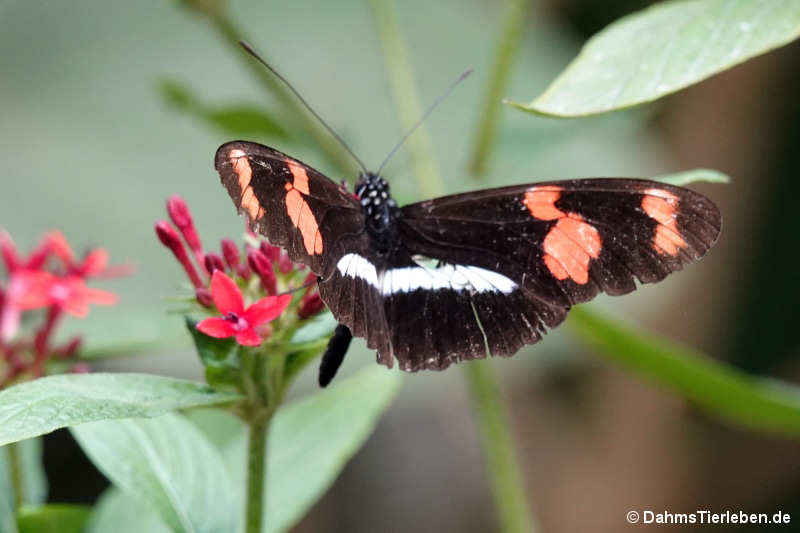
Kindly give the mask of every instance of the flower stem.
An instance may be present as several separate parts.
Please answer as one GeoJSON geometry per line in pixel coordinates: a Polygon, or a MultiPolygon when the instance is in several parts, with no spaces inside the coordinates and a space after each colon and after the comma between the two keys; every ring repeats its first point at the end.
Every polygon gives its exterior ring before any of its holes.
{"type": "Polygon", "coordinates": [[[266,467],[267,433],[271,417],[259,417],[252,418],[249,424],[246,505],[245,524],[245,533],[261,533],[263,520],[265,495],[266,491],[265,485],[266,467]]]}
{"type": "Polygon", "coordinates": [[[475,361],[464,364],[475,415],[481,436],[482,451],[490,479],[492,492],[502,532],[531,532],[535,530],[534,522],[526,503],[526,495],[519,465],[518,465],[507,413],[503,400],[499,382],[488,361],[475,361]]]}
{"type": "MultiPolygon", "coordinates": [[[[482,436],[481,443],[492,484],[492,488],[503,532],[530,532],[534,530],[533,520],[526,506],[525,492],[513,447],[513,442],[500,390],[500,384],[486,361],[477,361],[466,364],[466,370],[475,409],[475,413],[482,436]]],[[[384,45],[384,55],[393,85],[398,113],[403,124],[413,124],[419,117],[421,113],[407,49],[394,14],[394,5],[391,0],[372,0],[371,4],[381,39],[384,45]]],[[[436,164],[429,136],[416,134],[416,145],[411,154],[421,192],[432,195],[441,194],[443,183],[436,164]]]]}
{"type": "Polygon", "coordinates": [[[473,175],[480,176],[486,173],[488,159],[495,140],[499,123],[501,104],[501,99],[508,83],[510,68],[519,46],[528,9],[531,4],[530,0],[510,0],[510,4],[496,52],[489,82],[485,96],[470,159],[470,169],[473,175]]]}
{"type": "Polygon", "coordinates": [[[23,473],[20,445],[19,441],[6,445],[9,465],[10,477],[14,498],[15,509],[19,509],[25,502],[25,496],[23,473]]]}

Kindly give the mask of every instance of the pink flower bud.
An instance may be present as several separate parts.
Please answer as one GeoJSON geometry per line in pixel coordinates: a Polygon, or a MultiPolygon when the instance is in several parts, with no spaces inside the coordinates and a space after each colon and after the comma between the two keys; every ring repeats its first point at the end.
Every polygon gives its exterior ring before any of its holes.
{"type": "Polygon", "coordinates": [[[260,249],[263,254],[267,257],[269,261],[274,263],[280,258],[281,252],[281,248],[272,245],[266,241],[261,241],[260,245],[260,249]]]}
{"type": "Polygon", "coordinates": [[[316,291],[303,299],[298,310],[298,316],[302,319],[306,319],[316,314],[322,310],[324,306],[324,303],[318,293],[316,291]]]}
{"type": "Polygon", "coordinates": [[[202,244],[196,230],[191,214],[185,201],[179,195],[172,195],[167,202],[167,211],[174,224],[180,231],[190,248],[193,252],[198,263],[203,266],[203,251],[202,244]]]}
{"type": "Polygon", "coordinates": [[[277,280],[271,263],[263,253],[259,250],[251,250],[248,254],[248,263],[253,272],[261,278],[262,286],[269,296],[277,294],[277,280]]]}
{"type": "Polygon", "coordinates": [[[230,239],[222,239],[221,244],[221,250],[226,262],[231,269],[231,270],[235,270],[239,264],[240,258],[239,250],[235,243],[230,239]]]}
{"type": "Polygon", "coordinates": [[[287,255],[282,253],[278,261],[278,267],[281,272],[285,274],[288,273],[295,268],[295,265],[287,255]]]}
{"type": "Polygon", "coordinates": [[[167,221],[162,220],[156,223],[155,228],[158,238],[173,254],[183,267],[188,276],[195,287],[201,287],[204,285],[189,258],[177,232],[167,221]]]}
{"type": "Polygon", "coordinates": [[[208,288],[204,287],[198,287],[195,292],[197,301],[203,306],[209,308],[213,308],[214,304],[211,292],[208,288]]]}
{"type": "Polygon", "coordinates": [[[213,273],[215,269],[216,270],[225,271],[225,266],[223,261],[221,257],[217,254],[209,252],[205,255],[204,260],[204,264],[206,269],[209,273],[213,273]]]}

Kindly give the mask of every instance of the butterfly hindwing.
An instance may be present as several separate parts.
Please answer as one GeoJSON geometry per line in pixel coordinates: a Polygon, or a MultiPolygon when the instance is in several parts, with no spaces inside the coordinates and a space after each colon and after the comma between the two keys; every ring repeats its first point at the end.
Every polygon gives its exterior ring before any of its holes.
{"type": "Polygon", "coordinates": [[[312,168],[274,149],[253,142],[233,141],[220,146],[215,157],[215,167],[239,212],[247,216],[253,229],[263,234],[274,244],[284,247],[292,260],[306,264],[317,274],[324,276],[330,273],[333,261],[347,249],[358,245],[364,238],[364,218],[358,201],[346,190],[312,168]]]}

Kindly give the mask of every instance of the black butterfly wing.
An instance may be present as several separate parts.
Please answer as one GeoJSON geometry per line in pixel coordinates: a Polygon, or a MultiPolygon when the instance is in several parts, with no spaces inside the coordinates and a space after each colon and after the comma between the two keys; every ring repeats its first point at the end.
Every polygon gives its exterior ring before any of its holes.
{"type": "Polygon", "coordinates": [[[292,260],[305,264],[322,279],[319,283],[320,294],[336,318],[351,329],[353,335],[366,338],[369,346],[379,351],[383,362],[392,361],[390,338],[379,293],[361,279],[342,275],[335,267],[347,253],[356,253],[366,257],[373,254],[360,203],[352,194],[309,166],[274,149],[253,142],[233,141],[220,146],[215,157],[215,168],[239,212],[247,216],[253,229],[267,237],[272,244],[284,247],[292,260]]]}
{"type": "Polygon", "coordinates": [[[323,277],[328,276],[336,262],[346,250],[361,249],[368,244],[364,230],[364,218],[359,203],[352,194],[309,166],[271,148],[253,142],[233,141],[220,146],[215,156],[215,168],[239,212],[247,216],[253,229],[266,236],[272,244],[284,247],[292,260],[305,264],[314,272],[323,277]]]}
{"type": "Polygon", "coordinates": [[[404,207],[399,224],[401,246],[381,281],[386,319],[390,326],[392,349],[404,370],[441,369],[458,360],[485,357],[487,348],[492,355],[511,355],[523,345],[539,341],[546,328],[560,324],[571,305],[591,299],[601,291],[621,295],[636,289],[635,279],[643,283],[655,282],[703,256],[719,237],[721,214],[711,201],[694,191],[645,180],[615,179],[583,179],[492,189],[434,199],[404,207]],[[421,267],[419,256],[437,260],[438,265],[421,267]]]}

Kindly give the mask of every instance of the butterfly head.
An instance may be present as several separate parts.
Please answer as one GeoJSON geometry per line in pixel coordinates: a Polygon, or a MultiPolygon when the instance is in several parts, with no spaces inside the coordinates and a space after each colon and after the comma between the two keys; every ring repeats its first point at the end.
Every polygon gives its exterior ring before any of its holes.
{"type": "Polygon", "coordinates": [[[395,200],[391,197],[389,184],[385,179],[374,173],[369,172],[361,174],[355,187],[355,191],[365,215],[368,231],[373,238],[379,249],[388,250],[391,241],[393,222],[399,211],[395,200]]]}

